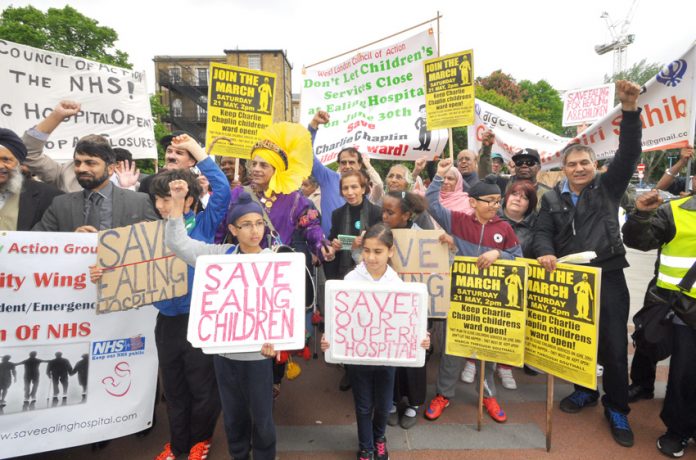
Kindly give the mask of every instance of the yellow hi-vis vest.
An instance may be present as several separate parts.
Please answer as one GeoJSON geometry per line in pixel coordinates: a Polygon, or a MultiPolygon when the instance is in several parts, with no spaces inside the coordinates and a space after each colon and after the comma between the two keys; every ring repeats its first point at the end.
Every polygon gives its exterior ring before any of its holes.
{"type": "MultiPolygon", "coordinates": [[[[683,209],[679,206],[693,197],[687,197],[682,199],[671,201],[670,205],[676,230],[674,238],[669,242],[662,246],[658,273],[657,286],[674,291],[680,291],[678,285],[696,260],[696,211],[683,209]]],[[[683,291],[683,293],[696,299],[696,284],[690,291],[683,291]]]]}

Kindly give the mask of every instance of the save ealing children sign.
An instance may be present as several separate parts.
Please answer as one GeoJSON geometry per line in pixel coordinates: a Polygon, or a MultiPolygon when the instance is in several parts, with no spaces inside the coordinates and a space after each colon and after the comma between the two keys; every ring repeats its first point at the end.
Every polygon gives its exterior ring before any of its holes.
{"type": "Polygon", "coordinates": [[[325,291],[326,321],[326,340],[331,344],[325,356],[327,363],[339,363],[396,366],[407,367],[422,367],[425,362],[425,351],[420,345],[427,333],[427,320],[428,300],[427,287],[422,283],[395,283],[387,286],[379,283],[332,280],[326,283],[325,291]]]}
{"type": "Polygon", "coordinates": [[[525,363],[547,373],[587,388],[596,389],[596,375],[599,317],[600,282],[601,272],[600,268],[565,264],[558,264],[555,272],[548,272],[535,261],[529,260],[529,272],[527,286],[528,313],[525,352],[525,363]]]}
{"type": "Polygon", "coordinates": [[[430,130],[463,126],[474,124],[474,83],[473,50],[468,50],[424,61],[425,76],[427,127],[430,130]]]}
{"type": "Polygon", "coordinates": [[[273,123],[273,116],[276,74],[212,62],[210,66],[210,82],[208,98],[206,138],[206,149],[212,155],[228,156],[249,159],[252,147],[258,139],[258,133],[273,123]],[[222,139],[216,142],[210,152],[211,143],[219,136],[231,137],[233,142],[222,139]]]}
{"type": "Polygon", "coordinates": [[[521,367],[524,359],[526,303],[525,290],[527,276],[527,264],[522,261],[500,260],[484,270],[476,267],[476,257],[456,257],[451,270],[452,283],[451,290],[452,300],[447,322],[446,354],[473,358],[521,367]]]}
{"type": "Polygon", "coordinates": [[[188,275],[186,263],[174,256],[165,243],[165,220],[159,220],[102,231],[98,233],[97,266],[104,269],[103,275],[98,284],[97,313],[107,313],[132,309],[155,302],[185,295],[188,291],[188,275]]]}
{"type": "Polygon", "coordinates": [[[202,256],[197,259],[192,295],[187,338],[194,347],[200,348],[206,353],[227,353],[259,351],[264,343],[272,343],[276,350],[291,350],[303,348],[305,337],[305,259],[302,253],[269,253],[202,256]]]}
{"type": "Polygon", "coordinates": [[[447,245],[439,242],[439,237],[443,234],[443,230],[427,230],[393,229],[395,251],[391,261],[392,268],[396,271],[400,278],[407,282],[421,282],[426,284],[429,298],[428,309],[428,316],[432,318],[445,318],[449,310],[450,302],[450,253],[447,245]]]}

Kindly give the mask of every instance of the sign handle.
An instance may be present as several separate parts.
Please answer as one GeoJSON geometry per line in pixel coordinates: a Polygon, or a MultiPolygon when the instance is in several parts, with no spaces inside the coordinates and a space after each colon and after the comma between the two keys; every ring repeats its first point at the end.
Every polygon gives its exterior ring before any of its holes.
{"type": "Polygon", "coordinates": [[[448,132],[449,140],[448,144],[449,146],[449,157],[450,159],[454,159],[453,152],[454,152],[453,141],[453,135],[452,128],[448,128],[448,132]]]}
{"type": "Polygon", "coordinates": [[[480,359],[479,364],[480,364],[479,373],[478,409],[477,422],[477,431],[481,431],[483,415],[483,401],[484,395],[485,365],[485,361],[481,360],[480,359]]]}
{"type": "Polygon", "coordinates": [[[235,182],[239,181],[239,169],[240,161],[238,157],[236,158],[235,159],[235,171],[233,180],[235,182]]]}
{"type": "Polygon", "coordinates": [[[550,374],[547,374],[547,389],[546,412],[546,449],[547,453],[550,452],[551,447],[552,425],[552,415],[554,395],[554,376],[550,374]]]}

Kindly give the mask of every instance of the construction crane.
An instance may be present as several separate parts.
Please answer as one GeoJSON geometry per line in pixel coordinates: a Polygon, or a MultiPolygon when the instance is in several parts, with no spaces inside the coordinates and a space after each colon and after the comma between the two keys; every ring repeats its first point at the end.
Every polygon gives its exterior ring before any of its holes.
{"type": "Polygon", "coordinates": [[[629,34],[628,30],[637,7],[638,0],[633,1],[626,16],[622,21],[612,22],[609,13],[605,11],[601,14],[600,18],[604,19],[610,34],[611,41],[608,43],[596,45],[595,50],[597,54],[602,55],[612,51],[614,52],[613,61],[613,76],[626,70],[627,52],[627,47],[635,41],[635,34],[629,34]]]}

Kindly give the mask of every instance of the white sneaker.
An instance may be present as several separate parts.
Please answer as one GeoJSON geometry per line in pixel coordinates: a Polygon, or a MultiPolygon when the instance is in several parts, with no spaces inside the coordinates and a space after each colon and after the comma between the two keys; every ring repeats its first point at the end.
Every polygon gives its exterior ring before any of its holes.
{"type": "Polygon", "coordinates": [[[597,377],[601,377],[603,376],[604,368],[602,365],[598,364],[597,365],[597,373],[596,371],[597,377]]]}
{"type": "Polygon", "coordinates": [[[497,371],[498,375],[502,382],[502,385],[505,389],[512,390],[518,389],[517,388],[516,382],[512,373],[512,369],[499,367],[498,366],[497,371]]]}
{"type": "Polygon", "coordinates": [[[472,361],[467,361],[464,369],[461,373],[460,378],[462,382],[469,383],[473,383],[475,379],[476,373],[476,364],[472,361]]]}

